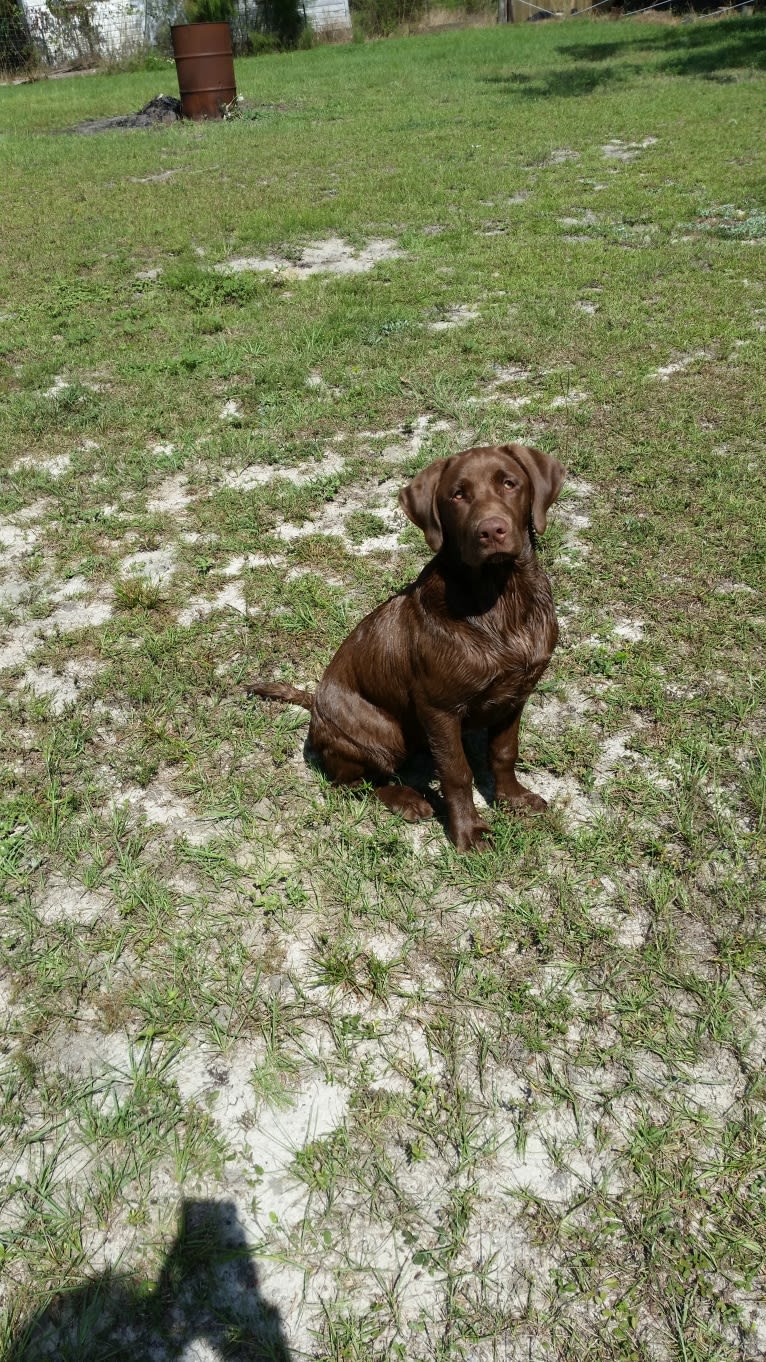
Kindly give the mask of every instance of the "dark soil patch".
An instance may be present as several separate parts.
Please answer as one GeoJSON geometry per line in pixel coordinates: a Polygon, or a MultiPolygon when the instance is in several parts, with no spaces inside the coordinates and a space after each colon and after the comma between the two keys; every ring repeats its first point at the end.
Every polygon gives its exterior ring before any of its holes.
{"type": "Polygon", "coordinates": [[[161,94],[151,99],[138,113],[85,121],[68,130],[80,134],[89,134],[118,129],[140,129],[171,124],[181,119],[181,104],[178,98],[161,94]]]}

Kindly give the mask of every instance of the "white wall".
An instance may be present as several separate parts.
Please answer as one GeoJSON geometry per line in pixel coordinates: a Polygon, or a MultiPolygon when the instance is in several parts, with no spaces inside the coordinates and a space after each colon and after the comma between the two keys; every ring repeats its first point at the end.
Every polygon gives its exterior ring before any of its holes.
{"type": "MultiPolygon", "coordinates": [[[[107,55],[126,55],[150,41],[159,20],[153,17],[147,22],[146,0],[89,0],[83,4],[79,15],[71,10],[68,17],[58,17],[49,10],[44,0],[22,0],[33,40],[42,58],[58,65],[76,61],[83,62],[107,55]]],[[[351,24],[348,0],[304,0],[306,14],[316,32],[350,30],[351,24]]],[[[152,16],[156,15],[158,6],[149,9],[152,16]]]]}
{"type": "Polygon", "coordinates": [[[318,32],[325,30],[351,30],[351,21],[348,0],[304,0],[306,14],[314,30],[318,32]]]}
{"type": "Polygon", "coordinates": [[[96,0],[83,6],[80,14],[70,11],[68,17],[58,17],[49,10],[44,0],[22,0],[31,35],[42,57],[56,64],[106,55],[117,55],[135,50],[143,44],[145,32],[145,5],[142,0],[96,0]]]}

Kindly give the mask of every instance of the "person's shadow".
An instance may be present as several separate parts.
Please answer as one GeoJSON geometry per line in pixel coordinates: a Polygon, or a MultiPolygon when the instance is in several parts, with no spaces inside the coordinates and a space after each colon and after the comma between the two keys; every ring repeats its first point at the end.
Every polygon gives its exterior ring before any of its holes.
{"type": "Polygon", "coordinates": [[[147,1290],[137,1279],[108,1272],[76,1289],[56,1296],[43,1311],[25,1322],[11,1344],[4,1362],[9,1362],[127,1362],[176,1362],[180,1359],[214,1362],[292,1362],[278,1311],[264,1300],[259,1287],[257,1271],[233,1202],[185,1200],[181,1206],[179,1227],[154,1289],[147,1290]]]}

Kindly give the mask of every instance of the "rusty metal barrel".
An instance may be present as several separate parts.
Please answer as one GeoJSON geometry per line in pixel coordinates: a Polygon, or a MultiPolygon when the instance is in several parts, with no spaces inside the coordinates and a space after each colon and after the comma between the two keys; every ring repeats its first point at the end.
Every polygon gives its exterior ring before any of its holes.
{"type": "Polygon", "coordinates": [[[231,30],[228,22],[175,25],[170,28],[183,116],[195,120],[221,118],[224,106],[232,103],[236,96],[231,30]]]}

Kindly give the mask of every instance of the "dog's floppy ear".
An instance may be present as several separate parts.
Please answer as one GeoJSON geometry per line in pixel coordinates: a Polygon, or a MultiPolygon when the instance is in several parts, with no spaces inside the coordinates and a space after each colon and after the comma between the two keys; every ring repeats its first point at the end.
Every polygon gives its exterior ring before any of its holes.
{"type": "Polygon", "coordinates": [[[565,475],[564,467],[554,458],[535,448],[517,444],[506,445],[507,450],[524,468],[529,478],[532,489],[532,520],[536,533],[543,534],[546,528],[548,510],[558,497],[565,475]]]}
{"type": "Polygon", "coordinates": [[[443,473],[451,460],[443,459],[436,461],[423,470],[405,487],[399,493],[399,504],[409,519],[422,531],[429,546],[436,553],[441,549],[443,542],[443,533],[436,500],[436,492],[443,473]]]}

